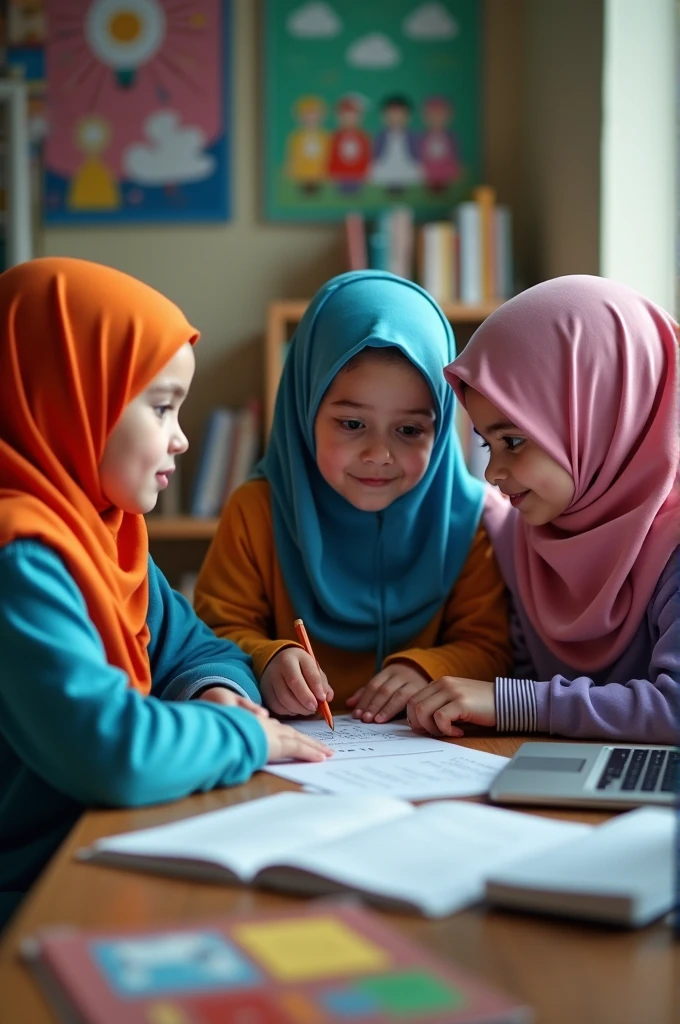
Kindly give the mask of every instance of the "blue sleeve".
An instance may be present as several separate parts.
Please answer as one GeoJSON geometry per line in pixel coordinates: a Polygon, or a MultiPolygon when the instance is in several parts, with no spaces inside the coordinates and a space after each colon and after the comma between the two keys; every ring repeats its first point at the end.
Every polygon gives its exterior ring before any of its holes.
{"type": "Polygon", "coordinates": [[[149,558],[149,606],[147,620],[150,632],[150,640],[148,649],[153,683],[152,694],[166,700],[186,700],[200,695],[201,691],[214,685],[223,685],[261,704],[261,698],[252,669],[252,659],[231,641],[219,638],[200,620],[186,600],[171,588],[153,561],[149,558]]]}
{"type": "MultiPolygon", "coordinates": [[[[201,701],[177,703],[146,696],[129,687],[126,673],[108,663],[102,641],[89,616],[82,594],[59,556],[39,542],[21,540],[0,549],[0,643],[3,665],[0,675],[0,732],[21,760],[49,784],[82,803],[133,806],[171,800],[219,786],[244,782],[267,761],[266,735],[254,715],[244,710],[201,701]]],[[[154,658],[162,663],[163,655],[159,649],[154,658]]]]}

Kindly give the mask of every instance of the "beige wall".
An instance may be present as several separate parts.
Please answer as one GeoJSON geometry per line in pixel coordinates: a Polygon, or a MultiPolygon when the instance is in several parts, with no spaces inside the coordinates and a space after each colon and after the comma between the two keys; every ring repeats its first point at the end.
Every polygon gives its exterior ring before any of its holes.
{"type": "MultiPolygon", "coordinates": [[[[338,225],[271,225],[259,220],[260,171],[260,83],[258,3],[253,0],[234,0],[234,118],[232,199],[233,219],[227,224],[191,226],[50,229],[44,232],[38,243],[38,253],[76,256],[107,263],[139,277],[168,294],[202,331],[196,381],[186,405],[184,424],[194,447],[187,457],[185,479],[191,476],[202,425],[209,407],[218,402],[239,404],[253,393],[261,393],[261,341],[268,303],[275,298],[309,296],[329,277],[345,269],[342,231],[338,225]]],[[[485,178],[497,187],[499,198],[510,203],[517,212],[517,246],[520,265],[527,246],[521,215],[524,180],[522,153],[525,0],[485,0],[484,108],[485,112],[485,178]]]]}
{"type": "Polygon", "coordinates": [[[525,146],[523,213],[523,229],[527,247],[525,267],[529,283],[564,274],[599,272],[600,145],[603,17],[602,0],[525,0],[524,142],[525,146]]]}

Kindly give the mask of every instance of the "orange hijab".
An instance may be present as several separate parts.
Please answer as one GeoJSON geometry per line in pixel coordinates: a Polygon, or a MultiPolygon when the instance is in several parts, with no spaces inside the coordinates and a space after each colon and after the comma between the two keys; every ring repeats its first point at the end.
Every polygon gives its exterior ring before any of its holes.
{"type": "Polygon", "coordinates": [[[147,285],[114,269],[76,259],[46,258],[20,264],[0,276],[0,548],[19,538],[34,537],[60,554],[83,595],[90,616],[100,634],[109,663],[126,671],[131,686],[148,695],[151,685],[146,619],[148,610],[148,539],[144,518],[110,506],[101,492],[98,467],[108,438],[127,404],[144,390],[185,342],[195,343],[199,335],[173,303],[147,285]]]}

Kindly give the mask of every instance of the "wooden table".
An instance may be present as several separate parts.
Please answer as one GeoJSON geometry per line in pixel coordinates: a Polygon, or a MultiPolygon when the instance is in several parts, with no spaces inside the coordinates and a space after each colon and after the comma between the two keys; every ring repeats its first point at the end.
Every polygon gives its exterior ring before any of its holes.
{"type": "MultiPolygon", "coordinates": [[[[641,931],[630,932],[524,915],[472,909],[435,922],[393,913],[381,915],[396,927],[441,955],[508,989],[535,1008],[537,1024],[676,1024],[680,1017],[678,986],[680,975],[680,945],[667,922],[659,922],[641,931]]],[[[118,927],[171,924],[201,919],[226,912],[293,906],[297,899],[252,890],[138,874],[74,861],[74,851],[105,835],[158,824],[297,787],[260,772],[247,785],[193,797],[174,804],[137,810],[86,812],[53,859],[0,944],[0,1021],[4,1024],[51,1024],[55,1019],[16,953],[21,939],[47,924],[70,923],[85,927],[118,927]]],[[[463,741],[467,745],[508,756],[517,748],[521,738],[481,736],[463,741]]],[[[556,816],[597,823],[608,815],[591,812],[546,812],[556,816]]]]}

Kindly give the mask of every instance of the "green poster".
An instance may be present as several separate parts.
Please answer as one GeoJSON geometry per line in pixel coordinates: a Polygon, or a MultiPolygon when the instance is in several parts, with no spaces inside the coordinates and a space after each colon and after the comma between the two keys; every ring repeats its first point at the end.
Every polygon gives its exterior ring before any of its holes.
{"type": "Polygon", "coordinates": [[[410,204],[418,217],[442,217],[481,180],[481,48],[479,0],[445,0],[419,3],[415,0],[330,0],[324,3],[301,0],[266,0],[264,33],[265,105],[264,213],[269,220],[337,220],[356,209],[370,215],[398,201],[410,204]]]}

